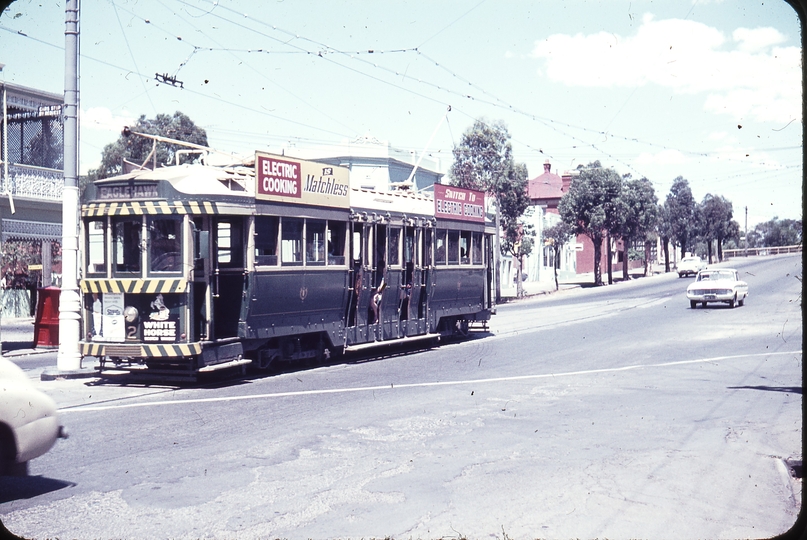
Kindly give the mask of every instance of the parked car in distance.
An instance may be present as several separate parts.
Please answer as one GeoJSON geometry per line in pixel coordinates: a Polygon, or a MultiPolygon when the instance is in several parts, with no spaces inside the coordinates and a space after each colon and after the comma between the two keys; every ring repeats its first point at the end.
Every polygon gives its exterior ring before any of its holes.
{"type": "Polygon", "coordinates": [[[56,404],[53,399],[36,389],[21,368],[6,358],[0,357],[0,475],[27,476],[29,461],[46,453],[54,444],[57,438],[66,438],[66,432],[59,420],[56,404]]]}
{"type": "Polygon", "coordinates": [[[748,284],[740,279],[738,271],[734,269],[721,268],[701,271],[697,276],[696,280],[687,287],[686,295],[690,302],[690,307],[694,310],[699,302],[704,307],[711,302],[720,302],[727,303],[732,309],[737,305],[742,306],[748,294],[748,284]]]}
{"type": "Polygon", "coordinates": [[[685,275],[697,275],[699,271],[707,268],[706,263],[697,256],[691,256],[685,257],[677,264],[677,270],[679,277],[683,277],[685,275]]]}

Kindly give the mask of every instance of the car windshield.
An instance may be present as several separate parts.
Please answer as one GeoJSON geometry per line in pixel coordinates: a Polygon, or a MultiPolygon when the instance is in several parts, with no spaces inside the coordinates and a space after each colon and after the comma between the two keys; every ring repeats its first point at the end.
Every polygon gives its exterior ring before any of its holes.
{"type": "Polygon", "coordinates": [[[702,272],[698,277],[698,281],[706,281],[729,280],[733,280],[734,276],[732,272],[728,271],[717,271],[713,272],[702,272]]]}

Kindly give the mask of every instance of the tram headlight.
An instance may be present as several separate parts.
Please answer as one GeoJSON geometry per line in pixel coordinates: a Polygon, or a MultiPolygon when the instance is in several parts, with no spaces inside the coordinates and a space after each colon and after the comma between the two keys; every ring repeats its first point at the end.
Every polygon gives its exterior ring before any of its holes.
{"type": "Polygon", "coordinates": [[[137,320],[139,314],[138,309],[133,306],[126,306],[123,311],[124,318],[128,323],[132,323],[137,320]]]}

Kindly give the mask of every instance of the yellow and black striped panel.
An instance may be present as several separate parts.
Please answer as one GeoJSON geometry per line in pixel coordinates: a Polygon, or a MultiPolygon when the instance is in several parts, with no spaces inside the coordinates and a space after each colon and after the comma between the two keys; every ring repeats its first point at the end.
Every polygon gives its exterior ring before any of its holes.
{"type": "Polygon", "coordinates": [[[187,287],[187,280],[183,278],[173,278],[169,279],[81,279],[80,286],[83,293],[142,293],[146,294],[169,293],[182,293],[186,291],[187,287]]]}
{"type": "Polygon", "coordinates": [[[202,351],[202,344],[198,342],[177,344],[116,344],[85,342],[80,342],[80,348],[82,356],[94,356],[98,357],[105,356],[135,357],[146,358],[165,358],[188,357],[199,355],[202,351]]]}
{"type": "Polygon", "coordinates": [[[130,201],[128,202],[112,202],[90,203],[82,206],[82,216],[87,217],[144,215],[158,215],[187,214],[198,215],[219,213],[217,203],[209,201],[130,201]]]}

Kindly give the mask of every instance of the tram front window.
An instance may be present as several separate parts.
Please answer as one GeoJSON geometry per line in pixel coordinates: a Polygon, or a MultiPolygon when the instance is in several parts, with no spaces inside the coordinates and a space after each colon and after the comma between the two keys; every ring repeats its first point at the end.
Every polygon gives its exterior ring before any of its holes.
{"type": "Polygon", "coordinates": [[[151,220],[149,226],[149,260],[150,272],[181,272],[181,222],[177,219],[160,218],[151,220]]]}
{"type": "Polygon", "coordinates": [[[106,274],[106,219],[94,219],[86,221],[87,241],[87,274],[91,275],[106,274]]]}
{"type": "Polygon", "coordinates": [[[142,222],[140,217],[115,217],[113,221],[113,268],[115,273],[140,273],[141,269],[141,252],[142,222]]]}

